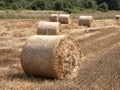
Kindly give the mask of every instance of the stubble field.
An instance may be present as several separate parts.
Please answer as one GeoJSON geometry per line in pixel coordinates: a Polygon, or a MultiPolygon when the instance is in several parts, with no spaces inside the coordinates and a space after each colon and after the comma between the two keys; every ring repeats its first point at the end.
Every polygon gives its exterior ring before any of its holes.
{"type": "Polygon", "coordinates": [[[86,27],[79,27],[77,22],[75,22],[70,25],[62,25],[62,34],[66,34],[71,32],[73,29],[78,30],[78,31],[83,29],[87,31],[81,34],[78,33],[73,35],[79,42],[83,57],[79,60],[81,61],[79,68],[79,73],[78,77],[72,80],[55,80],[39,78],[30,77],[26,75],[23,71],[21,66],[20,59],[22,48],[26,39],[30,36],[35,35],[37,30],[37,25],[40,20],[36,19],[1,19],[0,22],[0,89],[3,90],[120,90],[120,29],[119,25],[116,25],[116,21],[113,19],[99,20],[95,20],[94,24],[91,30],[86,27]],[[101,28],[102,26],[102,30],[98,28],[101,28]],[[93,28],[97,28],[99,29],[95,29],[93,28]]]}

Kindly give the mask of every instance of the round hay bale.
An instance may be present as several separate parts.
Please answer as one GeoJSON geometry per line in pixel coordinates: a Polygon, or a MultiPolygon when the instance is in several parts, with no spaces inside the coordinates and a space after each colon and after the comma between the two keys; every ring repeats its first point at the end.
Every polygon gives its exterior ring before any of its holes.
{"type": "Polygon", "coordinates": [[[58,14],[51,14],[50,17],[50,21],[53,22],[58,22],[58,14]]]}
{"type": "Polygon", "coordinates": [[[32,37],[28,38],[24,46],[23,45],[23,49],[21,57],[21,62],[24,72],[28,75],[30,75],[38,77],[50,78],[65,79],[71,79],[77,76],[78,71],[79,61],[81,57],[81,55],[77,42],[72,37],[64,35],[52,36],[46,35],[48,36],[42,35],[36,35],[34,36],[30,36],[32,37]]]}
{"type": "Polygon", "coordinates": [[[117,20],[120,19],[120,15],[115,15],[115,19],[117,20]]]}
{"type": "Polygon", "coordinates": [[[56,35],[60,34],[61,31],[60,24],[59,22],[49,22],[41,21],[40,23],[39,21],[37,33],[39,35],[56,35]]]}
{"type": "Polygon", "coordinates": [[[94,20],[92,16],[80,16],[79,19],[79,26],[86,26],[91,27],[94,20]]]}
{"type": "Polygon", "coordinates": [[[59,22],[62,24],[71,24],[71,19],[70,14],[60,14],[59,17],[59,22]]]}

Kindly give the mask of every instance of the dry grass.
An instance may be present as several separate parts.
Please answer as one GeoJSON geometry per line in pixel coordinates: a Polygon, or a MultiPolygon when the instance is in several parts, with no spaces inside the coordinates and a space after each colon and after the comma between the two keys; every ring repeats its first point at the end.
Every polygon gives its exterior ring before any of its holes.
{"type": "MultiPolygon", "coordinates": [[[[80,64],[79,75],[76,79],[70,80],[61,80],[63,81],[58,80],[54,80],[39,78],[30,77],[25,75],[21,67],[20,61],[20,57],[22,49],[23,44],[28,37],[32,35],[35,35],[37,30],[37,26],[38,20],[20,20],[22,19],[16,20],[17,19],[11,20],[7,19],[5,20],[0,20],[0,89],[3,90],[32,90],[84,90],[120,90],[120,29],[112,28],[108,30],[109,29],[97,30],[92,30],[83,34],[79,36],[75,36],[79,41],[79,43],[83,53],[83,57],[80,64]]],[[[98,27],[111,25],[115,24],[115,20],[97,20],[94,26],[94,27],[98,27]]],[[[78,24],[75,23],[75,27],[73,23],[73,26],[69,27],[69,29],[72,29],[73,27],[78,29],[78,24]]],[[[62,31],[64,33],[68,33],[67,29],[66,32],[62,31]]],[[[67,28],[62,28],[65,29],[67,28]]]]}
{"type": "MultiPolygon", "coordinates": [[[[39,11],[25,10],[20,10],[16,11],[12,10],[8,10],[4,11],[5,10],[0,10],[0,19],[4,18],[13,19],[36,19],[34,18],[38,19],[42,19],[49,20],[49,16],[52,14],[61,14],[62,12],[62,14],[66,12],[60,11],[39,11]]],[[[92,16],[96,19],[114,19],[115,17],[115,15],[119,15],[120,11],[112,11],[106,12],[102,13],[104,12],[100,12],[96,11],[98,12],[79,12],[79,14],[73,14],[72,12],[71,17],[75,20],[73,21],[78,21],[79,16],[81,15],[85,16],[83,15],[88,15],[92,16]]]]}

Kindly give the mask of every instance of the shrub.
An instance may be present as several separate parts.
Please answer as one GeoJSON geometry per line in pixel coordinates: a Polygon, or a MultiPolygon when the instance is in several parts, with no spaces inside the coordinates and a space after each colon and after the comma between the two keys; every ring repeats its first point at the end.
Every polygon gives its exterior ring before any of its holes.
{"type": "Polygon", "coordinates": [[[96,1],[92,0],[87,0],[83,2],[84,8],[91,9],[97,9],[97,5],[96,1]]]}
{"type": "Polygon", "coordinates": [[[58,0],[54,2],[54,9],[57,10],[62,10],[63,8],[63,2],[58,0]]]}
{"type": "Polygon", "coordinates": [[[72,10],[68,8],[66,8],[63,10],[67,13],[71,14],[72,12],[72,10]]]}
{"type": "Polygon", "coordinates": [[[103,12],[107,12],[108,10],[108,6],[105,2],[103,3],[102,3],[98,6],[98,10],[103,12]]]}
{"type": "Polygon", "coordinates": [[[33,2],[30,7],[33,9],[31,10],[45,10],[45,2],[46,1],[42,0],[37,1],[37,0],[33,2]]]}

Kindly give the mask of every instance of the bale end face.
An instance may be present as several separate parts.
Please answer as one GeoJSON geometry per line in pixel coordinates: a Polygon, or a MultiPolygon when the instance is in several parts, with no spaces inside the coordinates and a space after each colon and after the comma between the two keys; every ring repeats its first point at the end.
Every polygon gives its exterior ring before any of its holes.
{"type": "Polygon", "coordinates": [[[79,63],[81,56],[81,54],[78,48],[79,48],[77,42],[72,38],[67,36],[61,35],[59,36],[35,36],[31,37],[27,40],[22,52],[21,61],[22,66],[24,71],[27,75],[30,75],[40,77],[50,78],[65,79],[71,79],[77,76],[78,72],[79,63]]]}
{"type": "Polygon", "coordinates": [[[55,52],[56,54],[54,58],[55,58],[54,63],[54,70],[56,74],[58,79],[71,79],[77,76],[78,74],[79,61],[81,57],[81,53],[79,49],[79,45],[78,45],[77,41],[70,37],[66,37],[66,39],[61,39],[60,43],[58,44],[55,50],[56,50],[55,52]]]}

